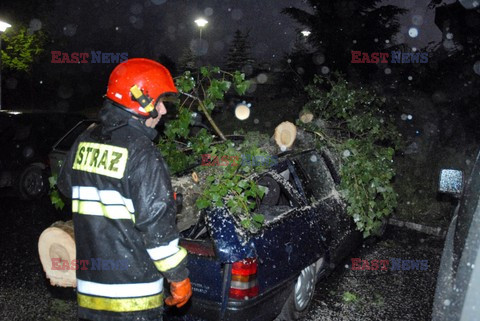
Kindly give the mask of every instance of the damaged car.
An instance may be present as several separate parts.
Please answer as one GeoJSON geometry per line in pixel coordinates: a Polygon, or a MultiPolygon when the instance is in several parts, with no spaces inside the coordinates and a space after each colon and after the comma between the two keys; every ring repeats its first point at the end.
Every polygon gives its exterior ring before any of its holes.
{"type": "MultiPolygon", "coordinates": [[[[312,300],[316,283],[329,273],[362,239],[360,232],[356,231],[353,219],[347,215],[345,203],[337,190],[339,176],[329,155],[313,149],[280,157],[277,164],[256,177],[257,185],[264,186],[267,191],[256,210],[264,215],[264,224],[255,234],[245,228],[235,216],[230,214],[227,207],[215,207],[205,210],[195,224],[190,227],[181,220],[185,207],[179,214],[179,227],[182,236],[180,243],[189,253],[189,265],[194,296],[184,312],[208,320],[297,320],[305,315],[312,300]]],[[[175,191],[184,192],[173,177],[172,181],[175,191]]]]}

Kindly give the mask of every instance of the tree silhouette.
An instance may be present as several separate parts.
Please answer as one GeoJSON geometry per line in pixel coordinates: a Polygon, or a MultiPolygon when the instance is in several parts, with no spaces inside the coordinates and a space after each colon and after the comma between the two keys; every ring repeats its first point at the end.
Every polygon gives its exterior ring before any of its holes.
{"type": "Polygon", "coordinates": [[[183,52],[179,59],[178,65],[179,65],[178,70],[181,74],[182,73],[188,70],[193,72],[196,68],[196,62],[197,58],[193,52],[188,46],[183,52]]]}
{"type": "MultiPolygon", "coordinates": [[[[376,52],[395,49],[392,38],[399,30],[398,15],[403,14],[407,11],[392,5],[380,6],[381,0],[364,0],[360,1],[346,0],[306,0],[312,8],[312,13],[293,7],[286,8],[281,11],[295,20],[312,33],[308,37],[308,43],[317,51],[311,55],[320,54],[324,57],[319,60],[312,59],[309,66],[305,66],[305,69],[313,68],[320,72],[322,65],[326,66],[331,70],[336,70],[347,73],[351,67],[351,51],[376,52]]],[[[364,75],[374,66],[360,66],[356,65],[355,68],[360,68],[364,75]]]]}
{"type": "Polygon", "coordinates": [[[243,33],[237,29],[235,33],[234,37],[229,49],[226,59],[226,65],[225,69],[228,71],[232,71],[239,70],[247,74],[251,73],[252,67],[254,60],[250,55],[250,51],[251,47],[248,40],[249,32],[243,33]]]}

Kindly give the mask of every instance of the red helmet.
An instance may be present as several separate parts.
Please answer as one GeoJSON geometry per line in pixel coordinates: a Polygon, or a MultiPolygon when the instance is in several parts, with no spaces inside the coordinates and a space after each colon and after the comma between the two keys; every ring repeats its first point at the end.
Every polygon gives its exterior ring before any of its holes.
{"type": "Polygon", "coordinates": [[[178,91],[175,86],[170,73],[167,68],[155,61],[149,59],[139,58],[133,58],[121,63],[115,67],[110,76],[107,90],[106,97],[133,114],[146,118],[152,117],[156,117],[155,105],[160,98],[172,95],[177,95],[178,91]]]}

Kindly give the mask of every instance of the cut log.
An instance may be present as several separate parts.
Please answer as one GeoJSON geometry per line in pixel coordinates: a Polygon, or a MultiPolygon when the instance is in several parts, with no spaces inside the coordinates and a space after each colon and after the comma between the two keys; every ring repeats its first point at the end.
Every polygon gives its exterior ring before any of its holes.
{"type": "Polygon", "coordinates": [[[65,287],[76,287],[76,277],[75,264],[72,268],[72,261],[76,259],[76,249],[74,236],[73,221],[62,222],[64,221],[59,221],[54,223],[41,233],[38,243],[38,249],[41,263],[48,279],[50,280],[51,285],[65,287]]]}
{"type": "Polygon", "coordinates": [[[301,122],[306,124],[312,122],[313,118],[314,118],[313,113],[307,110],[302,110],[299,115],[299,118],[301,122]]]}
{"type": "Polygon", "coordinates": [[[296,138],[296,135],[297,131],[296,127],[293,123],[286,121],[278,125],[275,129],[274,137],[275,141],[282,151],[284,151],[291,148],[296,138]]]}

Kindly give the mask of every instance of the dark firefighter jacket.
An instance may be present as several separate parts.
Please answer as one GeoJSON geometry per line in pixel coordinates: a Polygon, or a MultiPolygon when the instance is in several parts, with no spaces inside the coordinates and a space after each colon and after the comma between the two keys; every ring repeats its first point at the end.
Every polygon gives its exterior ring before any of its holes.
{"type": "Polygon", "coordinates": [[[128,320],[161,320],[163,301],[163,275],[169,281],[181,281],[189,275],[186,266],[186,250],[178,246],[179,236],[175,223],[176,208],[167,168],[159,152],[152,142],[157,133],[154,129],[148,128],[130,114],[107,101],[99,113],[102,124],[92,126],[80,135],[72,147],[59,174],[58,187],[63,194],[71,197],[77,256],[76,260],[89,260],[88,265],[77,270],[77,295],[80,318],[105,321],[128,320]]]}

